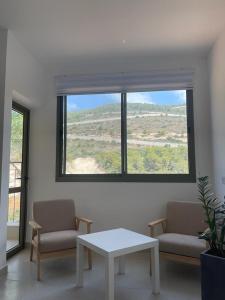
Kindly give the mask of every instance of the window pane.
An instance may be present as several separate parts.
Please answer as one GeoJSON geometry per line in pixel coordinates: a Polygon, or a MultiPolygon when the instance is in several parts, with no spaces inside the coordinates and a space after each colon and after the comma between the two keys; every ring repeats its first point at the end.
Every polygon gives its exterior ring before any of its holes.
{"type": "Polygon", "coordinates": [[[189,174],[188,159],[187,122],[186,107],[186,90],[177,90],[175,91],[161,91],[153,92],[127,93],[127,163],[128,173],[133,174],[189,174]]]}
{"type": "Polygon", "coordinates": [[[93,95],[79,95],[67,96],[67,100],[66,137],[66,174],[116,174],[121,173],[121,98],[120,94],[97,94],[93,95]]]}
{"type": "Polygon", "coordinates": [[[21,193],[19,192],[17,193],[10,193],[9,195],[8,202],[9,200],[8,207],[8,222],[11,223],[16,223],[18,224],[20,220],[20,203],[21,193]]]}
{"type": "Polygon", "coordinates": [[[11,138],[10,159],[10,175],[9,186],[10,188],[17,187],[21,186],[21,174],[22,158],[23,136],[23,115],[20,113],[16,111],[12,110],[11,132],[11,138]]]}
{"type": "Polygon", "coordinates": [[[19,245],[19,238],[20,232],[19,228],[20,220],[20,211],[21,197],[21,193],[19,192],[17,193],[10,193],[8,196],[8,212],[7,231],[7,248],[6,246],[7,251],[8,251],[15,247],[19,245]]]}

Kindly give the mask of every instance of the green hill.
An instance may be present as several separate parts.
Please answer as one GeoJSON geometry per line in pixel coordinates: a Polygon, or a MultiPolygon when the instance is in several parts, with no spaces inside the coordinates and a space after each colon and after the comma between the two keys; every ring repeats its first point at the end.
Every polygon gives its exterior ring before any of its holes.
{"type": "MultiPolygon", "coordinates": [[[[68,112],[67,114],[67,118],[68,122],[72,122],[84,120],[92,118],[96,119],[101,118],[105,115],[109,117],[121,112],[121,105],[120,103],[117,103],[113,104],[109,104],[97,107],[93,109],[87,109],[85,110],[68,112]]],[[[162,105],[142,103],[128,103],[127,106],[127,110],[128,114],[138,113],[140,114],[144,113],[157,112],[167,113],[178,114],[178,115],[187,113],[186,112],[186,107],[183,105],[162,105]]]]}

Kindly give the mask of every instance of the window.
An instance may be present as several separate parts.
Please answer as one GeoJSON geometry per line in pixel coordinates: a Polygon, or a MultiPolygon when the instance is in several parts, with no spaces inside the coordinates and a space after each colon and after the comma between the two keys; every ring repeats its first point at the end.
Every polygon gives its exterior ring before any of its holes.
{"type": "Polygon", "coordinates": [[[90,95],[68,96],[66,102],[66,119],[64,124],[66,133],[65,138],[66,145],[65,150],[65,174],[121,174],[121,105],[120,94],[101,94],[99,95],[90,95]]]}
{"type": "Polygon", "coordinates": [[[137,92],[79,95],[58,96],[57,141],[57,152],[56,181],[116,181],[195,182],[194,136],[193,119],[193,90],[171,90],[165,91],[137,92]]]}

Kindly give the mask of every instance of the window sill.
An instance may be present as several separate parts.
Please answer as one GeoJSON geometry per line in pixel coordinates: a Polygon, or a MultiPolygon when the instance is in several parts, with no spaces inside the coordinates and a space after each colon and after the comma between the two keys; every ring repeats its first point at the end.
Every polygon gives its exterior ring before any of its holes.
{"type": "Polygon", "coordinates": [[[196,176],[193,174],[177,174],[165,175],[161,174],[147,175],[128,174],[124,175],[107,175],[103,174],[95,175],[78,175],[66,174],[56,175],[56,182],[146,182],[173,183],[196,183],[196,176]]]}

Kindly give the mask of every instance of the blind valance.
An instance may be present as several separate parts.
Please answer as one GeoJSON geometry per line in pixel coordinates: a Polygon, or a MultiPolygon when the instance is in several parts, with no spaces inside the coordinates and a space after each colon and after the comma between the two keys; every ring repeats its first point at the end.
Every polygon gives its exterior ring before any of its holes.
{"type": "Polygon", "coordinates": [[[135,72],[129,73],[123,72],[119,73],[103,74],[77,75],[59,75],[55,77],[56,91],[58,96],[59,95],[84,94],[93,93],[110,92],[108,93],[119,92],[125,92],[140,91],[151,90],[186,89],[193,88],[194,69],[174,69],[172,70],[153,70],[150,72],[135,72]]]}

